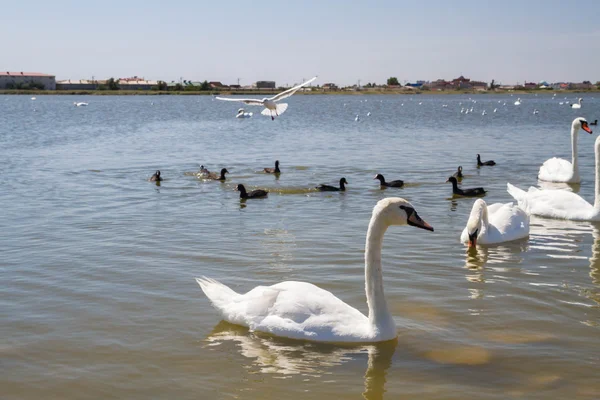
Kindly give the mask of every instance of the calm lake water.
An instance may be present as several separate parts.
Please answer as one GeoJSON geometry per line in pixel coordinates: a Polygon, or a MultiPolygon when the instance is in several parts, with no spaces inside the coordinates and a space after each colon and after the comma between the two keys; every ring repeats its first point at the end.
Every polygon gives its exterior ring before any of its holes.
{"type": "MultiPolygon", "coordinates": [[[[600,119],[600,99],[586,94],[582,110],[573,110],[550,95],[522,95],[523,105],[514,107],[515,96],[461,96],[294,96],[286,113],[274,121],[259,115],[260,109],[246,107],[256,115],[250,120],[234,119],[238,105],[213,100],[210,96],[112,97],[0,96],[0,169],[3,185],[0,195],[0,384],[3,399],[167,398],[172,399],[398,399],[507,399],[558,398],[597,399],[600,389],[600,225],[534,218],[529,239],[468,254],[459,239],[474,200],[451,200],[451,185],[444,182],[460,164],[464,169],[463,187],[486,187],[488,203],[512,201],[505,188],[508,181],[522,188],[538,184],[536,177],[541,162],[555,155],[570,159],[570,128],[573,118],[600,119]],[[407,227],[391,227],[385,238],[383,252],[385,293],[398,327],[398,341],[366,346],[345,346],[300,342],[272,337],[222,322],[193,278],[206,274],[243,293],[258,285],[290,280],[311,281],[366,313],[364,286],[364,245],[367,225],[375,202],[390,195],[409,199],[423,218],[436,228],[434,233],[407,227]],[[197,171],[201,163],[213,171],[225,167],[231,172],[226,183],[202,181],[187,173],[197,171]],[[241,203],[234,187],[239,183],[270,190],[269,198],[241,203]],[[317,193],[307,190],[321,183],[336,184],[343,175],[350,182],[346,193],[317,193]],[[374,174],[406,181],[406,188],[380,190],[374,174]],[[280,179],[259,172],[265,167],[272,167],[275,159],[282,161],[280,179]],[[494,168],[476,169],[475,153],[499,163],[494,168]],[[165,180],[159,187],[146,180],[159,168],[165,180]],[[73,101],[89,101],[89,107],[73,107],[73,101]],[[467,105],[475,110],[469,115],[459,113],[467,105]]],[[[595,135],[579,134],[582,184],[572,189],[594,202],[594,143],[595,135]]]]}

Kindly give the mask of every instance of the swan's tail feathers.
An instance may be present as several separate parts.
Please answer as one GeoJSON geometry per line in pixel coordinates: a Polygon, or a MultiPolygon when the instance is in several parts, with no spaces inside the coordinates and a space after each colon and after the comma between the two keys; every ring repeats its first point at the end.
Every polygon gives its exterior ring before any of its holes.
{"type": "Polygon", "coordinates": [[[516,200],[520,203],[526,200],[526,193],[524,190],[520,189],[513,185],[509,183],[507,183],[507,190],[510,195],[516,200]]]}
{"type": "Polygon", "coordinates": [[[237,300],[241,295],[225,285],[213,279],[204,277],[195,279],[203,291],[215,308],[223,313],[231,303],[237,300]]]}

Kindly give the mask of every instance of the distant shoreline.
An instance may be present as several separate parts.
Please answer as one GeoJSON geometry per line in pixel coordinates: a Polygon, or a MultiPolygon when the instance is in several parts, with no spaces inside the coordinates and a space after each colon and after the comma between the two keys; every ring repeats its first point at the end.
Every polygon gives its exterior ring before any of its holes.
{"type": "MultiPolygon", "coordinates": [[[[113,95],[122,96],[163,96],[196,95],[207,96],[211,95],[228,96],[269,96],[280,92],[280,90],[273,90],[263,91],[254,90],[232,91],[169,91],[147,90],[130,91],[124,90],[0,90],[0,95],[61,95],[80,96],[84,95],[101,96],[113,95]]],[[[374,89],[366,89],[358,91],[323,91],[297,92],[296,95],[410,95],[477,95],[488,94],[492,95],[513,94],[525,94],[576,93],[600,93],[600,89],[578,90],[554,90],[544,89],[522,90],[508,90],[490,91],[468,90],[454,90],[436,91],[384,89],[380,90],[374,89]]]]}

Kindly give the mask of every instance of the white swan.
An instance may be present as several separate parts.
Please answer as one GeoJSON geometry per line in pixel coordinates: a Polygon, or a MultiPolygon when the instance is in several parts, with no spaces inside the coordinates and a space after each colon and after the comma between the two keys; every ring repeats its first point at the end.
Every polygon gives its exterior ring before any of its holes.
{"type": "Polygon", "coordinates": [[[74,102],[73,104],[77,107],[88,106],[88,103],[82,102],[74,102]]]}
{"type": "Polygon", "coordinates": [[[539,170],[538,177],[539,180],[552,182],[575,183],[580,182],[580,178],[578,164],[577,139],[579,130],[582,129],[591,134],[592,130],[589,128],[588,123],[585,119],[580,117],[573,120],[571,130],[572,158],[572,162],[559,158],[554,157],[545,161],[539,170]]]}
{"type": "Polygon", "coordinates": [[[508,183],[508,192],[517,200],[520,207],[530,214],[552,218],[587,221],[600,221],[600,136],[598,136],[595,142],[595,159],[596,167],[595,190],[595,201],[593,206],[579,195],[569,191],[563,190],[542,190],[532,187],[526,192],[508,183]]]}
{"type": "Polygon", "coordinates": [[[289,338],[328,342],[376,342],[390,340],[397,337],[396,327],[384,296],[381,257],[383,236],[390,225],[409,225],[432,231],[432,227],[419,217],[412,205],[402,198],[387,198],[379,201],[374,208],[367,232],[365,258],[365,288],[369,312],[367,316],[338,298],[328,291],[306,282],[287,281],[270,286],[259,286],[244,294],[238,294],[226,286],[214,280],[206,278],[196,279],[205,294],[226,321],[247,327],[251,329],[289,338]]]}
{"type": "Polygon", "coordinates": [[[460,239],[462,243],[467,243],[470,248],[478,243],[484,245],[501,243],[526,238],[529,234],[529,215],[522,209],[518,206],[511,203],[496,203],[489,206],[481,199],[477,199],[474,203],[467,224],[462,233],[460,239]]]}
{"type": "Polygon", "coordinates": [[[288,109],[288,104],[284,103],[277,104],[277,102],[293,95],[298,90],[314,81],[318,77],[313,77],[313,78],[301,84],[291,88],[269,98],[257,99],[240,99],[216,97],[217,100],[242,102],[249,105],[256,105],[265,107],[261,113],[263,115],[270,116],[273,121],[275,117],[284,113],[288,109]]]}
{"type": "Polygon", "coordinates": [[[514,102],[514,105],[520,105],[521,103],[521,99],[519,98],[518,97],[517,101],[514,102]]]}
{"type": "Polygon", "coordinates": [[[571,104],[571,108],[576,109],[580,109],[582,106],[581,101],[582,103],[582,100],[584,99],[580,98],[578,99],[578,103],[571,104]]]}
{"type": "Polygon", "coordinates": [[[240,108],[237,113],[236,118],[250,118],[254,115],[253,114],[252,112],[244,112],[246,111],[242,108],[240,108]]]}

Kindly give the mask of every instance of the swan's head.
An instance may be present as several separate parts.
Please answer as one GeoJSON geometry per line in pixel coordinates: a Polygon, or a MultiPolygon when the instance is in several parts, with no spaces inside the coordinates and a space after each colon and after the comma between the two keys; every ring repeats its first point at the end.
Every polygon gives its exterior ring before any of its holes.
{"type": "Polygon", "coordinates": [[[380,181],[380,182],[384,182],[385,180],[382,174],[377,174],[373,179],[375,180],[376,179],[380,181]]]}
{"type": "Polygon", "coordinates": [[[407,201],[405,199],[392,197],[380,200],[374,208],[373,215],[377,215],[379,219],[383,220],[386,225],[408,225],[427,230],[434,231],[434,228],[425,221],[421,219],[414,207],[407,201]]]}
{"type": "Polygon", "coordinates": [[[586,119],[582,117],[579,117],[574,120],[572,124],[572,129],[577,130],[582,129],[590,134],[594,133],[593,132],[589,127],[588,123],[586,119]]]}
{"type": "Polygon", "coordinates": [[[246,190],[243,184],[238,184],[236,188],[237,191],[244,193],[246,192],[246,190]]]}
{"type": "Polygon", "coordinates": [[[229,172],[226,168],[222,168],[224,169],[221,169],[221,174],[223,177],[226,173],[230,173],[229,172]]]}
{"type": "Polygon", "coordinates": [[[468,247],[475,247],[478,235],[481,233],[481,227],[482,217],[484,210],[487,206],[484,200],[478,198],[474,203],[467,224],[468,243],[468,247]]]}
{"type": "Polygon", "coordinates": [[[348,183],[344,177],[340,179],[340,184],[348,184],[348,183]]]}
{"type": "Polygon", "coordinates": [[[244,108],[241,108],[238,110],[238,114],[244,113],[245,112],[244,108]]]}

